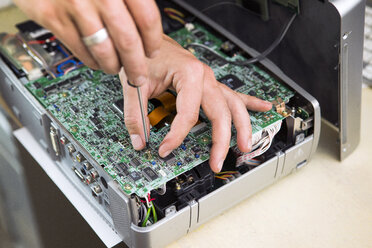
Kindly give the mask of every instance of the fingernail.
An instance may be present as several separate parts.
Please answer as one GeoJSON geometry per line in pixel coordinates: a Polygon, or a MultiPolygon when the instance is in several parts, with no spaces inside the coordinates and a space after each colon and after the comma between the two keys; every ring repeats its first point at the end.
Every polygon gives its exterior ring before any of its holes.
{"type": "Polygon", "coordinates": [[[143,141],[141,137],[139,136],[141,135],[136,134],[132,134],[131,136],[130,134],[131,141],[133,146],[135,150],[138,150],[142,148],[144,144],[143,145],[143,141]]]}
{"type": "Polygon", "coordinates": [[[221,170],[223,166],[224,161],[220,161],[217,167],[219,172],[220,170],[221,172],[221,170]]]}
{"type": "Polygon", "coordinates": [[[273,103],[266,101],[264,102],[266,106],[272,108],[272,104],[273,103]]]}
{"type": "Polygon", "coordinates": [[[147,81],[145,76],[139,76],[134,82],[135,85],[137,86],[141,86],[145,84],[146,82],[147,81]]]}

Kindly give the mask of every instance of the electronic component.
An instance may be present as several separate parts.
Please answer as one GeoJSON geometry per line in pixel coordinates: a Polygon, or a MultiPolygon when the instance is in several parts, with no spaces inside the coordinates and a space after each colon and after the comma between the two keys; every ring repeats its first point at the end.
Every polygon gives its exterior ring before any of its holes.
{"type": "Polygon", "coordinates": [[[141,179],[141,177],[139,173],[135,171],[134,171],[130,173],[129,176],[134,182],[135,182],[141,179]]]}
{"type": "Polygon", "coordinates": [[[161,159],[164,161],[168,164],[174,164],[176,160],[176,159],[175,155],[172,151],[169,155],[161,159]]]}
{"type": "Polygon", "coordinates": [[[85,159],[85,158],[81,153],[77,153],[76,158],[77,161],[80,162],[84,161],[85,159]]]}
{"type": "Polygon", "coordinates": [[[50,137],[52,145],[54,151],[56,156],[59,156],[60,152],[58,141],[58,137],[57,132],[55,128],[51,126],[50,129],[50,137]]]}
{"type": "Polygon", "coordinates": [[[218,79],[218,81],[224,84],[230,88],[234,90],[235,90],[245,85],[237,76],[230,74],[218,79]]]}
{"type": "Polygon", "coordinates": [[[151,168],[150,167],[146,167],[145,169],[144,167],[143,173],[146,178],[150,181],[152,181],[158,178],[158,176],[155,171],[151,168]]]}
{"type": "Polygon", "coordinates": [[[130,163],[132,166],[137,167],[141,165],[141,163],[137,158],[133,158],[130,163]]]}
{"type": "Polygon", "coordinates": [[[87,161],[84,161],[83,163],[83,167],[84,169],[89,171],[90,170],[94,167],[87,161]]]}

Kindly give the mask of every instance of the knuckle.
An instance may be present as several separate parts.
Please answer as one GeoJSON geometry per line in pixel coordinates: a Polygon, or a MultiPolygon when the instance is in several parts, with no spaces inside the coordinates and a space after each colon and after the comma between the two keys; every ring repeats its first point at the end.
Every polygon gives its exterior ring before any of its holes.
{"type": "Polygon", "coordinates": [[[198,77],[199,76],[204,74],[204,67],[202,63],[195,59],[194,59],[190,61],[185,68],[185,72],[189,75],[193,75],[198,77]]]}
{"type": "Polygon", "coordinates": [[[39,9],[39,13],[40,17],[39,18],[41,22],[41,24],[49,23],[54,19],[56,15],[55,11],[53,7],[48,5],[44,7],[44,6],[39,9]]]}
{"type": "Polygon", "coordinates": [[[147,31],[148,30],[150,30],[154,28],[154,25],[157,25],[157,23],[160,23],[160,16],[158,12],[156,11],[149,11],[143,19],[142,19],[140,24],[143,29],[147,31]]]}
{"type": "Polygon", "coordinates": [[[137,35],[129,33],[130,34],[126,34],[120,43],[121,45],[121,49],[123,49],[125,51],[131,50],[134,47],[140,43],[140,39],[137,36],[137,35]]]}
{"type": "Polygon", "coordinates": [[[78,7],[80,2],[82,1],[80,0],[65,0],[67,5],[73,8],[77,8],[78,7]]]}
{"type": "Polygon", "coordinates": [[[137,119],[133,116],[125,114],[124,115],[124,122],[127,128],[129,133],[134,132],[137,130],[137,127],[139,123],[137,119]]]}
{"type": "Polygon", "coordinates": [[[192,126],[197,123],[197,122],[199,118],[199,112],[190,112],[187,117],[186,120],[187,124],[191,126],[192,126]]]}

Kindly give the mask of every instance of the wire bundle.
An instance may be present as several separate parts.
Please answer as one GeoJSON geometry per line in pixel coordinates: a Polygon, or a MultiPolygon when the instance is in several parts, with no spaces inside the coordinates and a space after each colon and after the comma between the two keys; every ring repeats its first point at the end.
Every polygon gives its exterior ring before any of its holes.
{"type": "Polygon", "coordinates": [[[139,217],[141,224],[139,224],[143,227],[146,227],[151,214],[152,211],[153,224],[157,222],[157,214],[153,203],[151,202],[155,200],[156,199],[152,198],[151,199],[150,192],[147,196],[146,200],[141,200],[141,204],[139,210],[139,217]]]}
{"type": "Polygon", "coordinates": [[[228,180],[228,178],[230,178],[234,177],[234,174],[239,174],[239,172],[235,171],[222,171],[224,172],[217,173],[215,174],[215,178],[223,180],[228,180]]]}
{"type": "Polygon", "coordinates": [[[184,19],[182,18],[185,18],[185,15],[181,12],[173,8],[170,8],[168,7],[163,9],[164,13],[166,13],[168,17],[179,22],[183,25],[187,24],[186,23],[184,19]]]}
{"type": "Polygon", "coordinates": [[[279,131],[281,127],[281,121],[276,123],[275,123],[264,130],[264,133],[260,141],[254,145],[251,152],[247,153],[243,153],[237,148],[235,148],[235,152],[237,153],[239,157],[238,157],[236,162],[236,166],[240,166],[244,164],[253,165],[258,165],[257,160],[253,160],[253,157],[254,158],[261,155],[267,151],[270,147],[272,143],[274,137],[279,131]]]}

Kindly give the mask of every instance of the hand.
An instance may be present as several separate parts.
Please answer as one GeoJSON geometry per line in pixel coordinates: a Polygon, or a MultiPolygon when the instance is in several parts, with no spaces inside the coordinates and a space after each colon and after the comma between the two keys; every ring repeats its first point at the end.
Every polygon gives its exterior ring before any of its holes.
{"type": "Polygon", "coordinates": [[[123,65],[126,73],[133,84],[137,85],[141,85],[145,83],[147,79],[147,70],[146,57],[153,57],[158,53],[162,39],[162,30],[160,14],[158,9],[154,0],[59,0],[15,0],[18,6],[31,18],[55,34],[57,38],[63,42],[71,51],[74,54],[88,66],[94,69],[101,69],[110,74],[117,74],[123,65]],[[102,28],[106,28],[109,34],[109,38],[102,43],[86,47],[82,41],[82,37],[86,37],[95,33],[102,28]]]}
{"type": "MultiPolygon", "coordinates": [[[[243,152],[249,152],[252,146],[251,141],[252,134],[249,114],[247,108],[254,111],[267,111],[272,108],[272,104],[254,97],[235,92],[215,79],[212,69],[198,60],[188,51],[184,49],[176,42],[164,35],[164,39],[159,54],[155,58],[147,60],[149,71],[149,82],[141,87],[144,107],[146,111],[148,99],[156,97],[169,88],[177,92],[177,98],[176,102],[177,114],[173,121],[169,132],[159,146],[159,155],[164,158],[173,150],[178,147],[198,120],[200,105],[212,124],[212,145],[210,157],[210,165],[213,171],[220,172],[224,160],[228,152],[231,136],[231,122],[233,121],[237,131],[237,140],[239,149],[243,152]]],[[[126,76],[123,71],[119,74],[122,82],[124,95],[124,117],[126,126],[130,135],[134,149],[139,150],[144,148],[145,144],[141,117],[136,89],[126,84],[126,76]]],[[[147,120],[148,128],[150,122],[147,120]]]]}

